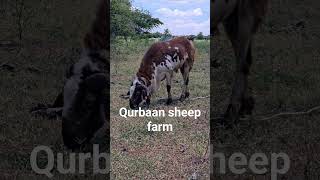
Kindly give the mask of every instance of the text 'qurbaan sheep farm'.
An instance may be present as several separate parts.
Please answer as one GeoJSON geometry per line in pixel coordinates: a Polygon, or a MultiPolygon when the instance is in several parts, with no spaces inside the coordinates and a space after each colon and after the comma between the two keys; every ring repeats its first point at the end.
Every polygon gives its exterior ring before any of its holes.
{"type": "Polygon", "coordinates": [[[180,109],[176,107],[173,109],[168,110],[167,112],[164,110],[158,110],[142,109],[140,106],[138,109],[132,110],[131,109],[129,110],[126,108],[124,107],[119,110],[119,115],[124,118],[135,117],[192,117],[195,119],[199,118],[201,115],[201,111],[199,110],[195,110],[189,109],[191,110],[180,109]]]}

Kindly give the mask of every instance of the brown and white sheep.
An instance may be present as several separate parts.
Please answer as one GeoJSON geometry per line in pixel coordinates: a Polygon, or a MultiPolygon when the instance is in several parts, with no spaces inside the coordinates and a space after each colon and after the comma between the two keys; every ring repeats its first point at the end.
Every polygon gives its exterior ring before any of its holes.
{"type": "Polygon", "coordinates": [[[189,91],[188,87],[189,79],[189,73],[193,66],[195,54],[195,48],[192,39],[184,37],[178,37],[171,40],[162,42],[158,42],[152,45],[149,49],[145,54],[142,60],[140,67],[133,80],[129,92],[129,102],[130,108],[134,109],[146,103],[147,106],[149,106],[151,97],[152,94],[159,89],[161,81],[166,80],[168,97],[167,104],[172,103],[171,87],[173,75],[174,72],[180,71],[183,77],[184,84],[183,85],[180,100],[184,100],[185,98],[189,97],[189,91]]]}

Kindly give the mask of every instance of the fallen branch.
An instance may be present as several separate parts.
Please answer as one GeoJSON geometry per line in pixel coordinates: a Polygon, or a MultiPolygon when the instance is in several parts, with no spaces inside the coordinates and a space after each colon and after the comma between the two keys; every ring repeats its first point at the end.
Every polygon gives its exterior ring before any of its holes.
{"type": "Polygon", "coordinates": [[[189,98],[189,100],[193,100],[204,99],[210,98],[210,96],[206,96],[202,97],[199,97],[189,98]]]}
{"type": "MultiPolygon", "coordinates": [[[[314,107],[306,111],[294,112],[281,112],[277,114],[272,115],[268,117],[259,116],[257,117],[256,118],[257,121],[266,121],[277,117],[288,116],[307,115],[312,113],[318,110],[320,110],[320,106],[315,106],[317,107],[314,107]]],[[[211,120],[220,120],[224,118],[225,117],[213,117],[215,118],[211,118],[211,120]]],[[[250,118],[241,118],[239,119],[244,120],[248,119],[250,118]]]]}
{"type": "Polygon", "coordinates": [[[0,48],[14,48],[19,46],[19,44],[13,41],[0,41],[0,48]]]}
{"type": "Polygon", "coordinates": [[[277,117],[286,116],[301,115],[307,115],[312,113],[320,109],[320,106],[315,106],[317,107],[314,107],[308,110],[308,111],[292,112],[283,112],[273,115],[269,117],[261,117],[257,119],[260,121],[264,121],[272,119],[277,117]]]}
{"type": "MultiPolygon", "coordinates": [[[[211,97],[209,96],[202,96],[204,97],[201,96],[199,97],[188,98],[185,100],[193,100],[206,99],[211,97]]],[[[158,99],[158,101],[168,100],[166,99],[168,98],[162,98],[158,99]]],[[[177,98],[176,100],[178,100],[177,98]]]]}

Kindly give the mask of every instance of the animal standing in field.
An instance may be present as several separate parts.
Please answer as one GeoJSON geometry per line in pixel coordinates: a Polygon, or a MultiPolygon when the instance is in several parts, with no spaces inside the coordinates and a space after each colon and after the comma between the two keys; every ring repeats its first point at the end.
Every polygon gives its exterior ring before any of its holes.
{"type": "Polygon", "coordinates": [[[107,105],[106,95],[108,79],[106,76],[107,68],[106,50],[109,46],[107,38],[109,32],[107,28],[107,0],[102,0],[98,7],[95,21],[93,22],[91,30],[87,33],[84,39],[84,46],[83,53],[79,61],[74,64],[67,73],[67,79],[62,93],[59,94],[52,106],[38,109],[33,112],[48,115],[56,113],[62,116],[62,135],[65,146],[71,149],[77,149],[83,144],[90,141],[98,136],[107,135],[108,125],[106,121],[107,105]]]}
{"type": "Polygon", "coordinates": [[[195,53],[195,50],[192,39],[184,37],[178,37],[171,40],[163,42],[158,42],[152,45],[149,49],[145,54],[140,65],[140,67],[133,80],[129,92],[129,102],[130,108],[134,109],[146,103],[147,107],[149,106],[151,97],[152,94],[159,89],[161,81],[166,80],[168,97],[167,104],[169,104],[172,102],[171,89],[171,85],[174,72],[180,71],[183,77],[183,85],[181,94],[180,99],[182,101],[190,95],[188,88],[189,78],[189,74],[193,66],[195,53]]]}
{"type": "Polygon", "coordinates": [[[254,100],[248,89],[248,76],[250,71],[250,67],[252,63],[252,45],[253,37],[262,21],[266,13],[268,4],[268,0],[211,0],[211,32],[213,33],[221,22],[232,44],[236,58],[236,67],[235,80],[233,85],[231,97],[229,105],[225,113],[225,116],[222,123],[227,123],[226,119],[234,123],[238,122],[240,115],[246,115],[251,114],[254,107],[254,100]]]}

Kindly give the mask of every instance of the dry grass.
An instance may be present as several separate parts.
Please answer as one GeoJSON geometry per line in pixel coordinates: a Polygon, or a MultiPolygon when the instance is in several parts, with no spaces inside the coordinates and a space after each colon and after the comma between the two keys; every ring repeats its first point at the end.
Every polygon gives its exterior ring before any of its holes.
{"type": "MultiPolygon", "coordinates": [[[[119,116],[118,112],[121,107],[128,107],[129,101],[118,97],[122,94],[126,94],[128,90],[132,76],[136,73],[140,64],[144,52],[148,49],[151,42],[137,40],[129,42],[128,46],[124,44],[118,44],[114,43],[111,58],[111,136],[112,162],[112,177],[119,179],[185,179],[195,173],[204,179],[208,178],[209,172],[208,155],[204,155],[206,150],[209,130],[209,99],[189,100],[183,102],[175,101],[171,106],[166,106],[164,101],[159,101],[160,98],[166,98],[165,83],[162,83],[162,86],[153,98],[151,104],[151,109],[174,109],[175,106],[181,109],[201,109],[202,115],[199,119],[195,120],[191,118],[155,118],[151,119],[145,118],[131,118],[125,119],[119,116]],[[149,121],[157,123],[168,123],[173,125],[173,132],[148,132],[146,126],[149,121]]],[[[190,89],[191,97],[206,96],[209,94],[209,41],[199,41],[195,43],[198,50],[195,64],[190,76],[190,89]]],[[[176,74],[174,82],[172,86],[173,98],[178,98],[180,94],[182,79],[180,74],[176,74]]]]}
{"type": "MultiPolygon", "coordinates": [[[[320,178],[320,156],[316,153],[320,151],[319,113],[314,113],[310,115],[282,117],[262,122],[254,118],[261,115],[265,116],[281,112],[303,111],[319,105],[320,95],[320,62],[319,36],[320,30],[318,20],[320,16],[320,2],[308,0],[302,1],[295,0],[287,1],[272,0],[271,9],[265,23],[255,39],[254,44],[254,62],[249,80],[252,91],[256,101],[256,107],[251,121],[241,121],[239,126],[228,130],[214,126],[215,122],[212,122],[211,136],[214,152],[224,152],[227,156],[236,152],[241,152],[250,156],[257,152],[262,152],[268,155],[273,152],[284,152],[288,154],[291,160],[291,169],[286,175],[282,175],[279,179],[302,179],[315,180],[320,178]]],[[[212,69],[212,98],[211,105],[214,116],[218,116],[223,113],[227,105],[233,79],[233,70],[234,60],[232,48],[224,34],[215,40],[217,49],[214,49],[213,58],[219,60],[222,66],[217,69],[212,69]]],[[[211,176],[215,179],[270,179],[270,171],[264,175],[255,175],[250,172],[240,175],[234,175],[229,172],[224,176],[216,172],[211,176]]]]}
{"type": "MultiPolygon", "coordinates": [[[[0,179],[46,179],[46,176],[36,174],[32,171],[29,160],[30,154],[35,147],[39,145],[44,145],[48,146],[53,150],[55,154],[59,152],[69,153],[63,146],[61,134],[61,120],[50,120],[46,118],[32,116],[29,112],[30,108],[34,106],[38,103],[52,103],[55,97],[62,89],[64,81],[64,77],[67,67],[80,58],[81,44],[83,35],[88,29],[95,12],[96,1],[85,2],[63,1],[36,1],[26,1],[26,7],[34,13],[28,25],[25,29],[21,48],[16,46],[8,47],[4,46],[0,47],[0,65],[5,64],[10,65],[13,69],[0,67],[0,179]]],[[[18,42],[15,22],[11,14],[13,10],[9,4],[11,1],[1,1],[0,43],[9,41],[18,42]]],[[[56,167],[53,169],[54,179],[87,179],[87,175],[63,175],[57,172],[56,167]]],[[[40,164],[45,164],[46,162],[44,155],[40,155],[40,164]]],[[[94,177],[94,179],[105,179],[105,175],[101,177],[94,177]]],[[[88,174],[93,175],[88,170],[88,174]]]]}

